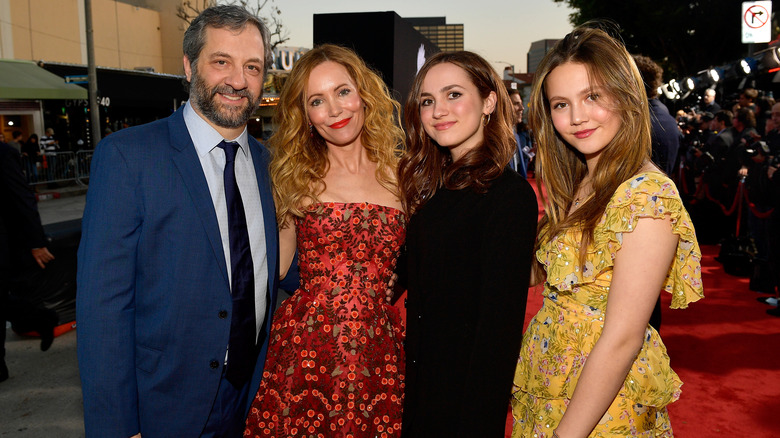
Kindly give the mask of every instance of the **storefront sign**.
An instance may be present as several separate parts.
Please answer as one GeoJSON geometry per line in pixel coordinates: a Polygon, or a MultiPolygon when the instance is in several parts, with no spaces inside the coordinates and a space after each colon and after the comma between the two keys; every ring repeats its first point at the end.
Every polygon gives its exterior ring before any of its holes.
{"type": "Polygon", "coordinates": [[[276,47],[273,52],[273,64],[270,69],[279,70],[290,71],[295,62],[309,49],[297,47],[276,47]]]}

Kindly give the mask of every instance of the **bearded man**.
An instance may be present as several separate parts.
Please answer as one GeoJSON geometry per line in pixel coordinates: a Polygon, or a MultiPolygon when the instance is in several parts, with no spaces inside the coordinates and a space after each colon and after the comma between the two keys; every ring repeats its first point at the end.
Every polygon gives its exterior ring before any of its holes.
{"type": "Polygon", "coordinates": [[[268,172],[268,151],[247,133],[246,123],[259,104],[265,75],[271,60],[268,31],[261,21],[239,6],[218,6],[204,10],[185,32],[183,64],[190,87],[190,101],[168,118],[108,135],[97,147],[93,160],[78,257],[79,262],[77,308],[79,369],[82,382],[87,437],[241,437],[249,405],[259,386],[278,283],[278,234],[268,172]]]}

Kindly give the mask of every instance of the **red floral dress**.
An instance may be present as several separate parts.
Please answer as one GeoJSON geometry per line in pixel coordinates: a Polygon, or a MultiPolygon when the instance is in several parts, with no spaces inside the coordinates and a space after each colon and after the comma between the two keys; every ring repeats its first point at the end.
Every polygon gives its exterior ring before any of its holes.
{"type": "Polygon", "coordinates": [[[364,203],[341,203],[330,202],[311,205],[303,217],[295,220],[301,287],[275,312],[263,379],[247,419],[246,437],[394,437],[400,435],[404,387],[403,325],[397,308],[386,304],[384,299],[388,281],[394,271],[399,250],[405,239],[406,217],[402,211],[389,207],[364,203]]]}

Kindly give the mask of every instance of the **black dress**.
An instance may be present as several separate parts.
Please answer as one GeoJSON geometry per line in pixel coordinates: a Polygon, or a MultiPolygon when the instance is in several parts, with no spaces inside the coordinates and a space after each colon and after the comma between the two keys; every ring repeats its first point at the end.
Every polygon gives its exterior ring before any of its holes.
{"type": "Polygon", "coordinates": [[[506,421],[514,371],[521,341],[537,217],[536,196],[529,184],[514,171],[507,170],[482,195],[470,188],[459,190],[440,189],[411,219],[407,231],[407,272],[403,273],[408,287],[406,358],[406,389],[403,417],[403,437],[503,437],[506,421]]]}

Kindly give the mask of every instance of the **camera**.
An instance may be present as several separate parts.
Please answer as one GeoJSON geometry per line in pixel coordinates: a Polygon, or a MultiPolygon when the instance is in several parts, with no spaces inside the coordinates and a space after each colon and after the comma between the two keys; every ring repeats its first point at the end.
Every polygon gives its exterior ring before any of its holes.
{"type": "Polygon", "coordinates": [[[746,157],[750,158],[758,156],[759,154],[765,156],[769,155],[770,150],[768,146],[765,141],[758,140],[753,142],[746,146],[744,150],[746,157]]]}

